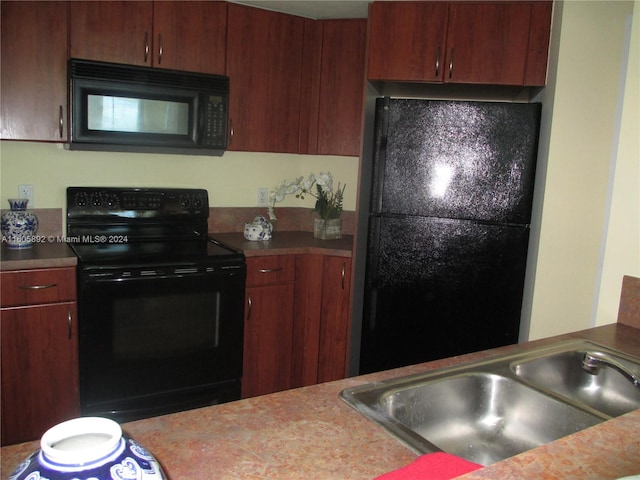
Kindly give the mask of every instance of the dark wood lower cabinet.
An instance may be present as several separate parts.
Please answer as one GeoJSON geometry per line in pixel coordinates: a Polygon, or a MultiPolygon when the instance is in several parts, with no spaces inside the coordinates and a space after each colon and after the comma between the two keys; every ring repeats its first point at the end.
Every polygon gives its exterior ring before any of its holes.
{"type": "Polygon", "coordinates": [[[243,397],[247,397],[344,378],[347,371],[351,266],[351,258],[318,254],[298,254],[247,258],[247,279],[243,381],[243,397]]]}
{"type": "Polygon", "coordinates": [[[5,308],[1,311],[1,377],[2,446],[37,439],[50,427],[65,420],[79,416],[78,362],[77,357],[77,327],[76,302],[5,308]]]}

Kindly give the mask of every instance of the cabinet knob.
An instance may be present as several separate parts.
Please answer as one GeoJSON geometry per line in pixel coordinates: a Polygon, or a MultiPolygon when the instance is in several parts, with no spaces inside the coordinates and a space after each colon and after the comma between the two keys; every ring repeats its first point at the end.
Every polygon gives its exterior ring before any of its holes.
{"type": "Polygon", "coordinates": [[[72,314],[70,309],[68,309],[68,339],[71,340],[72,336],[72,314]]]}
{"type": "Polygon", "coordinates": [[[145,36],[144,41],[145,44],[144,49],[144,63],[147,63],[148,61],[148,57],[150,49],[149,42],[149,36],[148,32],[145,32],[145,36]]]}
{"type": "Polygon", "coordinates": [[[57,283],[51,283],[53,284],[37,285],[22,285],[18,286],[19,289],[30,290],[40,290],[57,287],[57,283]]]}
{"type": "Polygon", "coordinates": [[[162,60],[163,52],[163,39],[161,34],[159,34],[158,37],[159,42],[158,57],[158,65],[160,65],[162,60]]]}
{"type": "Polygon", "coordinates": [[[449,79],[453,78],[452,77],[454,60],[454,48],[451,48],[450,56],[449,69],[449,79]]]}
{"type": "Polygon", "coordinates": [[[59,107],[59,135],[60,139],[63,139],[64,129],[64,127],[63,106],[61,104],[59,107]]]}

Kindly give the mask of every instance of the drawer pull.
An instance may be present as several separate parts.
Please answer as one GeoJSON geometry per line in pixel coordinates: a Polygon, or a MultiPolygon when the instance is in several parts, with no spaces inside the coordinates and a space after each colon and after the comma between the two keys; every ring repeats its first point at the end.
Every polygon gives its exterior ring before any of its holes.
{"type": "Polygon", "coordinates": [[[283,267],[277,267],[279,268],[269,269],[259,269],[258,272],[261,273],[275,273],[283,270],[283,267]]]}
{"type": "Polygon", "coordinates": [[[51,283],[53,284],[39,285],[22,285],[18,286],[18,288],[26,290],[40,290],[57,287],[57,283],[51,283]]]}
{"type": "Polygon", "coordinates": [[[70,308],[68,311],[68,339],[71,339],[72,337],[72,316],[70,308]]]}

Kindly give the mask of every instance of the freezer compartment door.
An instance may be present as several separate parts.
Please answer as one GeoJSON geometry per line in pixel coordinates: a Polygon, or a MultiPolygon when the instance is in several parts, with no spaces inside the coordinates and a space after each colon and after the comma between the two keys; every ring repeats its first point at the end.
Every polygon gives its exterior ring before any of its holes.
{"type": "Polygon", "coordinates": [[[528,228],[481,224],[465,221],[434,219],[415,217],[375,217],[370,218],[370,232],[366,274],[366,285],[361,347],[360,373],[367,373],[515,343],[518,339],[528,239],[528,228]]]}
{"type": "Polygon", "coordinates": [[[530,219],[537,152],[540,111],[540,104],[399,99],[379,99],[377,105],[374,162],[374,182],[372,190],[372,212],[383,214],[402,214],[522,224],[530,224],[530,219]]]}

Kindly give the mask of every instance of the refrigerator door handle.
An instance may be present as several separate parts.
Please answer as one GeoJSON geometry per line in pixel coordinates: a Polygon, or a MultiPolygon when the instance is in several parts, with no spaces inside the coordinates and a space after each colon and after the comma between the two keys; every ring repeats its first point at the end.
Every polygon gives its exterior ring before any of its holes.
{"type": "Polygon", "coordinates": [[[373,173],[375,179],[372,187],[371,211],[377,213],[381,213],[383,205],[383,197],[386,163],[388,140],[390,106],[391,100],[389,96],[382,99],[382,110],[381,114],[382,121],[379,144],[377,148],[377,155],[374,156],[373,173]]]}

